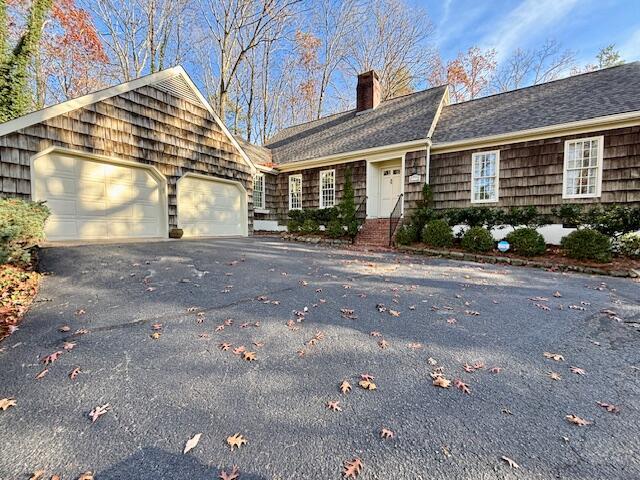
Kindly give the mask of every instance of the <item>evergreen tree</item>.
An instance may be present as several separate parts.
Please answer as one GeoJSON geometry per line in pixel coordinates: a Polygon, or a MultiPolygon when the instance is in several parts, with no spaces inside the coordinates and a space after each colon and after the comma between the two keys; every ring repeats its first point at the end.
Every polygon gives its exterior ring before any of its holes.
{"type": "Polygon", "coordinates": [[[348,167],[345,172],[345,179],[342,196],[339,206],[339,212],[342,224],[346,226],[348,234],[354,238],[358,231],[358,223],[356,217],[355,195],[352,180],[352,171],[350,167],[348,167]]]}
{"type": "Polygon", "coordinates": [[[28,16],[25,31],[20,37],[15,47],[10,52],[8,46],[8,20],[6,0],[0,0],[0,123],[7,121],[25,114],[30,108],[32,104],[32,98],[29,86],[29,66],[37,52],[45,21],[52,7],[53,0],[33,0],[28,16]]]}

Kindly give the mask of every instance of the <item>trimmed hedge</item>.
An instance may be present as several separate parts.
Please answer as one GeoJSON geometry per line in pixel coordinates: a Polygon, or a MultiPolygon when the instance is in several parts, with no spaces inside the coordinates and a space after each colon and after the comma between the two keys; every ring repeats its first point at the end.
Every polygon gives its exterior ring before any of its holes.
{"type": "Polygon", "coordinates": [[[452,229],[446,221],[442,220],[432,220],[427,223],[422,231],[421,238],[424,243],[433,247],[450,247],[453,243],[454,237],[452,229]]]}
{"type": "Polygon", "coordinates": [[[414,225],[403,225],[397,230],[395,240],[398,245],[410,245],[418,240],[418,231],[414,225]]]}
{"type": "Polygon", "coordinates": [[[581,229],[573,232],[561,239],[561,245],[567,255],[571,258],[582,260],[591,260],[602,263],[606,263],[611,261],[612,253],[612,243],[610,238],[603,234],[593,229],[581,229]]]}
{"type": "Polygon", "coordinates": [[[50,211],[43,203],[26,201],[15,199],[0,199],[0,263],[7,263],[21,266],[31,263],[31,251],[40,241],[44,240],[44,228],[46,220],[50,216],[50,211]]]}
{"type": "Polygon", "coordinates": [[[534,256],[544,254],[546,250],[546,245],[543,236],[534,229],[532,228],[519,228],[509,233],[506,237],[514,252],[526,256],[534,256]]]}
{"type": "Polygon", "coordinates": [[[640,232],[629,232],[619,238],[619,245],[620,253],[631,258],[640,259],[640,232]]]}
{"type": "Polygon", "coordinates": [[[471,252],[486,252],[492,250],[494,246],[494,240],[492,234],[487,229],[477,226],[467,230],[462,237],[461,244],[464,249],[471,252]]]}

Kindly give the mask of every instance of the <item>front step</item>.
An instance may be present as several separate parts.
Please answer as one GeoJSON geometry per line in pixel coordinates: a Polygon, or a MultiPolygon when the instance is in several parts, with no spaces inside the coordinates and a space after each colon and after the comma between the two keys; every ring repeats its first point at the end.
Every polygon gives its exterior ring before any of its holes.
{"type": "Polygon", "coordinates": [[[389,245],[389,237],[390,219],[366,219],[355,240],[355,245],[385,246],[385,247],[389,245]]]}

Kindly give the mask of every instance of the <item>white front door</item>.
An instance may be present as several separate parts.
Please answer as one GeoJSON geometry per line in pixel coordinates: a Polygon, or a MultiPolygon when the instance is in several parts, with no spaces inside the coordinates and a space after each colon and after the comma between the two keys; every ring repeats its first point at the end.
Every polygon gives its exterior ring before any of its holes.
{"type": "Polygon", "coordinates": [[[389,216],[396,204],[401,191],[401,182],[400,167],[396,166],[382,169],[380,177],[380,198],[379,217],[385,218],[389,216]]]}

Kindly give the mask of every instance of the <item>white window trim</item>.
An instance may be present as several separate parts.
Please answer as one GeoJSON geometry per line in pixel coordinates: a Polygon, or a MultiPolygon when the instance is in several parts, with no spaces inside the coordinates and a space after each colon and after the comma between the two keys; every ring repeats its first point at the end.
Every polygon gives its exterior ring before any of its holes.
{"type": "Polygon", "coordinates": [[[604,158],[604,136],[591,137],[577,138],[565,141],[564,146],[563,180],[562,187],[562,198],[565,199],[592,198],[600,198],[602,191],[602,182],[604,158]],[[597,139],[598,143],[598,161],[597,170],[596,189],[595,193],[577,194],[567,194],[567,176],[569,156],[569,144],[571,143],[583,141],[592,141],[597,139]]]}
{"type": "Polygon", "coordinates": [[[292,175],[289,175],[288,180],[288,187],[289,185],[288,194],[289,206],[289,210],[301,210],[302,208],[302,193],[303,189],[302,180],[302,174],[296,174],[292,175]],[[292,205],[291,198],[292,200],[291,193],[291,189],[292,179],[293,179],[297,177],[300,181],[300,200],[301,206],[299,207],[293,208],[292,205]]]}
{"type": "Polygon", "coordinates": [[[259,211],[264,211],[266,208],[265,181],[265,177],[263,173],[256,173],[254,176],[254,193],[255,189],[256,178],[260,179],[260,181],[262,188],[261,193],[262,191],[262,204],[258,206],[255,202],[255,195],[254,198],[254,210],[260,213],[259,211]]]}
{"type": "Polygon", "coordinates": [[[335,206],[336,192],[336,176],[335,169],[324,170],[320,171],[319,176],[319,208],[321,209],[330,208],[335,206]],[[323,178],[323,174],[327,174],[328,173],[333,173],[333,205],[329,206],[324,205],[323,200],[323,194],[322,190],[323,182],[322,183],[323,178]]]}
{"type": "Polygon", "coordinates": [[[499,201],[499,190],[500,168],[500,150],[492,150],[490,151],[484,151],[476,152],[472,154],[471,170],[471,203],[475,204],[479,204],[496,203],[499,201]],[[474,181],[475,161],[476,157],[482,155],[487,155],[489,154],[495,154],[496,159],[495,172],[496,170],[495,181],[495,198],[490,199],[478,200],[475,199],[475,191],[474,187],[475,183],[474,181]]]}

